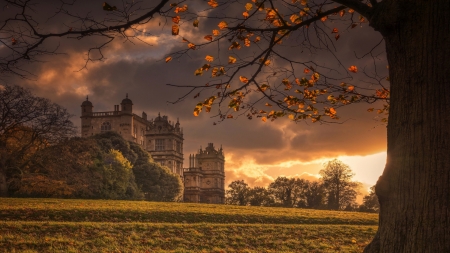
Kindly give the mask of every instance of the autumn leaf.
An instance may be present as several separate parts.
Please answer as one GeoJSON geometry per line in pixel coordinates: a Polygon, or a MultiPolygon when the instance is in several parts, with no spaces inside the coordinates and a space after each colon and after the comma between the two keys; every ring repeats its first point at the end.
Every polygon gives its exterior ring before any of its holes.
{"type": "Polygon", "coordinates": [[[353,91],[355,87],[352,85],[351,85],[347,87],[347,91],[349,91],[349,92],[353,91]]]}
{"type": "Polygon", "coordinates": [[[249,16],[249,13],[246,11],[242,13],[243,16],[246,20],[249,16]]]}
{"type": "Polygon", "coordinates": [[[173,25],[172,28],[172,35],[178,35],[179,33],[179,26],[177,25],[173,25]]]}
{"type": "Polygon", "coordinates": [[[324,22],[329,18],[326,16],[325,16],[321,18],[321,21],[324,22]]]}
{"type": "Polygon", "coordinates": [[[348,13],[349,12],[350,13],[354,13],[355,11],[353,9],[349,9],[348,13]]]}
{"type": "Polygon", "coordinates": [[[373,112],[374,110],[374,108],[370,108],[366,110],[369,112],[373,112]]]}
{"type": "Polygon", "coordinates": [[[194,27],[198,27],[199,23],[199,19],[198,21],[197,19],[193,21],[193,25],[194,27]]]}
{"type": "Polygon", "coordinates": [[[213,35],[215,36],[219,36],[220,35],[220,31],[218,30],[213,30],[213,35]]]}
{"type": "Polygon", "coordinates": [[[239,78],[242,83],[248,83],[248,79],[246,77],[242,76],[239,77],[239,78]]]}
{"type": "Polygon", "coordinates": [[[229,114],[229,116],[228,114],[226,118],[233,118],[233,115],[229,114]]]}
{"type": "Polygon", "coordinates": [[[229,50],[235,49],[235,48],[239,50],[241,47],[239,43],[235,41],[236,42],[233,42],[231,46],[230,45],[229,50]]]}
{"type": "Polygon", "coordinates": [[[345,14],[345,10],[341,10],[339,13],[340,17],[343,17],[345,14]]]}
{"type": "Polygon", "coordinates": [[[265,103],[265,106],[272,107],[272,105],[268,103],[265,103]]]}
{"type": "Polygon", "coordinates": [[[267,120],[267,117],[263,117],[260,119],[264,122],[268,121],[267,120]]]}
{"type": "Polygon", "coordinates": [[[201,68],[197,69],[194,73],[195,76],[198,76],[203,74],[203,70],[204,69],[201,68]]]}
{"type": "Polygon", "coordinates": [[[187,5],[182,6],[184,7],[176,7],[174,11],[176,13],[184,12],[187,11],[188,8],[187,5]]]}
{"type": "Polygon", "coordinates": [[[298,24],[302,22],[301,18],[299,16],[295,14],[294,14],[290,16],[290,21],[293,23],[298,24]]]}
{"type": "Polygon", "coordinates": [[[223,21],[221,21],[218,25],[219,29],[221,29],[221,30],[228,27],[228,26],[227,22],[223,21]]]}
{"type": "Polygon", "coordinates": [[[212,41],[213,40],[212,35],[207,35],[203,38],[209,41],[212,41]]]}
{"type": "Polygon", "coordinates": [[[237,59],[235,57],[231,56],[229,56],[229,60],[228,63],[230,64],[234,64],[235,63],[237,59]]]}
{"type": "Polygon", "coordinates": [[[208,2],[208,6],[209,5],[213,8],[214,8],[218,7],[218,4],[216,0],[211,0],[208,2]]]}
{"type": "MultiPolygon", "coordinates": [[[[201,69],[205,71],[208,71],[210,68],[211,67],[210,64],[204,64],[201,69]]],[[[207,84],[206,86],[208,86],[207,84]]]]}
{"type": "Polygon", "coordinates": [[[303,72],[306,74],[307,74],[311,71],[307,68],[305,68],[303,72]]]}
{"type": "Polygon", "coordinates": [[[260,37],[258,36],[257,36],[254,41],[256,44],[259,40],[260,42],[260,37]]]}
{"type": "Polygon", "coordinates": [[[332,33],[338,33],[338,29],[337,28],[333,28],[332,33]]]}
{"type": "Polygon", "coordinates": [[[165,61],[167,63],[172,60],[172,57],[170,56],[166,58],[165,61]]]}
{"type": "Polygon", "coordinates": [[[191,49],[195,50],[196,47],[195,44],[191,43],[189,43],[188,46],[189,49],[191,49]]]}
{"type": "Polygon", "coordinates": [[[250,46],[250,40],[247,38],[245,38],[244,41],[244,45],[248,47],[250,46]]]}
{"type": "Polygon", "coordinates": [[[178,24],[180,20],[180,16],[174,16],[176,17],[172,17],[172,21],[177,24],[178,24]]]}
{"type": "Polygon", "coordinates": [[[301,5],[305,6],[306,4],[307,6],[307,0],[301,0],[301,5]]]}
{"type": "Polygon", "coordinates": [[[348,69],[350,72],[357,73],[358,70],[356,66],[353,65],[348,68],[348,69]]]}
{"type": "Polygon", "coordinates": [[[245,6],[245,8],[248,12],[249,11],[252,9],[253,5],[251,3],[247,3],[245,6]]]}
{"type": "Polygon", "coordinates": [[[329,109],[330,113],[330,114],[335,115],[337,113],[335,109],[332,107],[329,109]]]}
{"type": "Polygon", "coordinates": [[[338,34],[335,35],[335,40],[337,41],[340,37],[340,35],[338,34]]]}
{"type": "Polygon", "coordinates": [[[211,62],[214,60],[214,57],[209,55],[208,54],[205,58],[206,61],[211,62]]]}
{"type": "Polygon", "coordinates": [[[103,4],[103,10],[108,11],[113,11],[117,10],[117,7],[116,6],[112,6],[105,2],[103,4]]]}

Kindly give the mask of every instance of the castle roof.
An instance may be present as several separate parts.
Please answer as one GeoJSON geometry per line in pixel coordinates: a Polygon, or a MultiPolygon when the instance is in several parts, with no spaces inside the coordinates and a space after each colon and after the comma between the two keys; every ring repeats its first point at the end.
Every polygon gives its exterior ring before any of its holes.
{"type": "Polygon", "coordinates": [[[93,106],[93,104],[88,100],[88,96],[87,95],[86,100],[85,102],[84,100],[81,106],[93,106]]]}
{"type": "Polygon", "coordinates": [[[132,104],[130,105],[134,104],[132,102],[128,97],[128,92],[126,95],[126,98],[122,100],[121,104],[132,104]]]}

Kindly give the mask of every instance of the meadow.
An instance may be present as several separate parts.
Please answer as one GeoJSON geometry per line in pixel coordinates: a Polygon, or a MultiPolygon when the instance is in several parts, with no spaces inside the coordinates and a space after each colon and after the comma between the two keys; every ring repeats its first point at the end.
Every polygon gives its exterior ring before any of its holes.
{"type": "Polygon", "coordinates": [[[366,213],[267,207],[246,207],[223,205],[134,201],[88,200],[42,199],[24,199],[2,198],[0,202],[0,252],[361,252],[375,234],[378,222],[378,215],[366,213]]]}

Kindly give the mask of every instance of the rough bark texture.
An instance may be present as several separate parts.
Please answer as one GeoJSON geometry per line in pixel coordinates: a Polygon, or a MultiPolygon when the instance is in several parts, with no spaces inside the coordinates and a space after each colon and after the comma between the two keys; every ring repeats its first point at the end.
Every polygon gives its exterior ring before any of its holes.
{"type": "Polygon", "coordinates": [[[376,193],[379,197],[381,209],[378,233],[372,243],[366,248],[364,252],[450,252],[450,41],[450,1],[446,0],[425,1],[421,0],[385,0],[376,7],[371,23],[374,28],[382,33],[385,39],[390,71],[391,89],[391,100],[387,133],[388,142],[386,167],[376,186],[376,193]]]}

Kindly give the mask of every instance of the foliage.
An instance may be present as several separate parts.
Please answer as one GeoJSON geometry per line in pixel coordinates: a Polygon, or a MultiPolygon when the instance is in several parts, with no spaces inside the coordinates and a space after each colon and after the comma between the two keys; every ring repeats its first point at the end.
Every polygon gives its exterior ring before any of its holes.
{"type": "Polygon", "coordinates": [[[6,85],[0,87],[0,111],[1,115],[0,120],[0,196],[6,196],[11,189],[15,187],[11,182],[17,182],[21,177],[29,162],[37,151],[47,146],[58,142],[74,135],[76,129],[70,120],[72,115],[67,112],[67,110],[45,98],[36,97],[28,90],[16,85],[6,85]]]}
{"type": "Polygon", "coordinates": [[[28,166],[27,172],[16,182],[17,188],[14,196],[45,197],[88,198],[121,199],[142,199],[162,201],[179,201],[182,195],[183,189],[180,177],[152,160],[149,154],[136,144],[125,140],[119,134],[112,132],[107,132],[87,138],[74,138],[46,148],[39,151],[28,166]]]}
{"type": "Polygon", "coordinates": [[[307,183],[305,179],[293,178],[279,177],[269,185],[268,190],[274,195],[275,202],[282,206],[287,207],[301,207],[305,206],[305,192],[307,183]]]}
{"type": "Polygon", "coordinates": [[[257,187],[250,188],[248,192],[249,204],[252,206],[273,206],[275,202],[273,197],[271,193],[265,187],[261,187],[255,186],[257,187]]]}
{"type": "Polygon", "coordinates": [[[375,186],[372,186],[370,189],[369,195],[365,196],[363,199],[363,204],[359,206],[359,210],[363,212],[373,212],[378,213],[380,208],[380,206],[377,195],[375,193],[375,186]]]}
{"type": "Polygon", "coordinates": [[[244,180],[236,180],[238,181],[234,181],[228,186],[229,190],[226,191],[226,203],[229,204],[235,205],[246,206],[248,203],[248,197],[249,191],[248,184],[245,183],[244,180]]]}
{"type": "Polygon", "coordinates": [[[327,208],[335,210],[342,210],[348,207],[354,206],[357,194],[356,190],[359,185],[358,183],[351,181],[354,175],[348,165],[347,165],[336,159],[334,159],[324,164],[324,169],[319,172],[320,176],[321,175],[326,194],[327,202],[327,208]]]}

